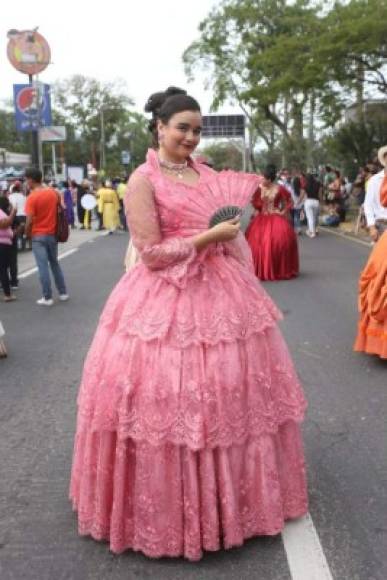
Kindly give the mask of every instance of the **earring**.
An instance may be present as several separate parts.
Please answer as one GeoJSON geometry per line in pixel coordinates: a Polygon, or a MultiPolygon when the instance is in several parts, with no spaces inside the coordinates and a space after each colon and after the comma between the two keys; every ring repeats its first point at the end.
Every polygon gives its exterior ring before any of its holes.
{"type": "Polygon", "coordinates": [[[158,139],[159,143],[162,143],[163,139],[164,141],[164,137],[163,133],[159,132],[158,135],[158,139]]]}

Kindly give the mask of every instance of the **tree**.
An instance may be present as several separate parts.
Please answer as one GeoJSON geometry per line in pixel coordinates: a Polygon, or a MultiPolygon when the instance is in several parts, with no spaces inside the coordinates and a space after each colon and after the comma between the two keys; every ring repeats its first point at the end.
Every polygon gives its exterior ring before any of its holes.
{"type": "Polygon", "coordinates": [[[54,93],[55,118],[61,124],[65,124],[68,129],[68,138],[66,142],[66,159],[68,163],[80,164],[85,165],[91,162],[98,166],[104,163],[107,173],[111,174],[123,172],[120,156],[121,150],[130,150],[132,157],[132,166],[143,162],[149,142],[145,118],[132,110],[133,102],[125,92],[125,87],[121,82],[107,83],[102,83],[98,80],[80,75],[75,75],[67,79],[56,82],[54,93]],[[105,159],[101,161],[101,153],[105,153],[105,159]]]}
{"type": "Polygon", "coordinates": [[[321,94],[333,101],[338,97],[332,90],[313,57],[313,45],[322,32],[317,7],[308,0],[297,0],[290,5],[284,0],[227,0],[219,7],[214,9],[200,27],[201,37],[187,49],[183,57],[188,75],[201,66],[209,71],[212,77],[208,81],[214,92],[213,108],[217,108],[228,99],[238,103],[247,115],[253,132],[268,144],[273,135],[271,125],[275,126],[287,143],[287,150],[293,152],[300,163],[305,164],[304,113],[310,101],[310,95],[313,91],[315,105],[321,94]]]}
{"type": "Polygon", "coordinates": [[[364,165],[372,159],[376,154],[378,149],[385,140],[387,133],[387,116],[374,117],[356,122],[347,123],[338,128],[331,136],[324,138],[324,145],[329,157],[336,160],[338,165],[349,175],[353,176],[357,173],[358,167],[364,165]]]}
{"type": "Polygon", "coordinates": [[[218,142],[214,142],[206,145],[200,149],[200,153],[209,159],[216,170],[221,170],[227,168],[235,170],[242,170],[243,164],[243,159],[241,151],[238,150],[238,146],[233,144],[229,141],[222,141],[218,142]]]}
{"type": "Polygon", "coordinates": [[[373,92],[377,90],[387,95],[387,78],[384,66],[387,60],[387,0],[351,0],[347,2],[336,2],[331,10],[323,20],[324,32],[323,42],[316,43],[315,49],[318,60],[322,63],[332,79],[355,89],[359,87],[359,83],[373,92]]]}
{"type": "MultiPolygon", "coordinates": [[[[105,153],[105,172],[111,176],[121,174],[143,162],[150,142],[146,118],[132,109],[132,101],[126,93],[122,83],[102,83],[92,78],[76,75],[67,79],[57,81],[53,88],[52,117],[53,125],[66,125],[67,133],[66,142],[56,146],[58,162],[65,161],[69,165],[85,165],[92,163],[99,168],[101,164],[101,150],[105,153]],[[130,167],[124,168],[121,162],[121,154],[122,150],[129,150],[132,158],[130,167]]],[[[16,152],[30,152],[30,136],[28,132],[16,133],[14,115],[9,109],[0,110],[0,146],[16,152]]],[[[43,160],[51,159],[51,144],[43,144],[43,160]]]]}
{"type": "Polygon", "coordinates": [[[30,151],[31,143],[30,132],[16,132],[15,117],[13,111],[7,109],[8,107],[4,109],[0,109],[0,147],[8,150],[14,152],[28,153],[30,151]]]}
{"type": "Polygon", "coordinates": [[[291,4],[285,0],[225,0],[221,5],[213,9],[200,26],[200,38],[188,47],[183,57],[188,75],[192,76],[200,67],[208,73],[207,83],[214,92],[213,109],[217,109],[226,101],[238,103],[248,118],[251,132],[257,139],[261,138],[272,151],[280,144],[286,153],[287,161],[302,167],[313,162],[316,130],[334,126],[340,120],[344,109],[357,95],[359,100],[364,87],[375,87],[384,91],[385,81],[383,66],[386,58],[387,26],[386,0],[354,0],[337,2],[329,8],[319,6],[314,0],[295,0],[291,4]]]}

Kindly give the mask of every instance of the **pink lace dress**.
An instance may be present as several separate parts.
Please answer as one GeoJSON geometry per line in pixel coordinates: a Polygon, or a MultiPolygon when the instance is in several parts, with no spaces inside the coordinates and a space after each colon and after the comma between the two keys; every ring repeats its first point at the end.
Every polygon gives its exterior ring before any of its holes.
{"type": "Polygon", "coordinates": [[[149,151],[147,161],[132,176],[127,196],[127,211],[130,229],[140,260],[117,284],[106,304],[86,360],[78,400],[78,414],[70,491],[70,497],[78,513],[79,533],[110,541],[111,551],[139,550],[151,557],[182,555],[191,560],[200,559],[204,549],[213,551],[240,545],[251,536],[279,534],[286,519],[303,515],[308,510],[304,458],[299,427],[306,405],[290,356],[276,323],[280,314],[255,277],[249,250],[242,234],[234,243],[214,244],[197,253],[190,237],[205,229],[218,201],[214,192],[231,184],[247,202],[257,187],[257,176],[236,173],[218,174],[204,166],[193,164],[201,177],[195,186],[172,181],[161,173],[155,151],[149,151]]]}

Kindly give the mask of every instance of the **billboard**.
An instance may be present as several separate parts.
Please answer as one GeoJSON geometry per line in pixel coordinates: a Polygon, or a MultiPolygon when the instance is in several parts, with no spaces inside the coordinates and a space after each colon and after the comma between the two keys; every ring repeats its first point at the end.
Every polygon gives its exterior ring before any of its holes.
{"type": "Polygon", "coordinates": [[[14,93],[15,118],[17,131],[26,131],[37,130],[42,126],[51,125],[51,113],[50,86],[45,84],[39,84],[35,85],[27,84],[19,84],[13,85],[14,93]]]}
{"type": "Polygon", "coordinates": [[[45,126],[40,128],[39,135],[40,133],[40,140],[43,142],[61,142],[66,141],[66,137],[67,135],[65,126],[45,126]]]}
{"type": "Polygon", "coordinates": [[[234,137],[232,138],[240,137],[245,138],[245,115],[209,115],[207,116],[203,116],[203,122],[202,137],[234,137]]]}

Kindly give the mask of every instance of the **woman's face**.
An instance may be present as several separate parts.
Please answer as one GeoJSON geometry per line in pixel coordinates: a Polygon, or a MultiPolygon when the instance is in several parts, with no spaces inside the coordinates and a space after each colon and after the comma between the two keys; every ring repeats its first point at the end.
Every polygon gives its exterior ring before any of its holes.
{"type": "Polygon", "coordinates": [[[202,117],[199,111],[183,111],[172,116],[166,124],[161,121],[158,122],[159,141],[160,150],[164,152],[170,159],[177,162],[186,160],[193,152],[199,143],[202,127],[202,117]]]}

